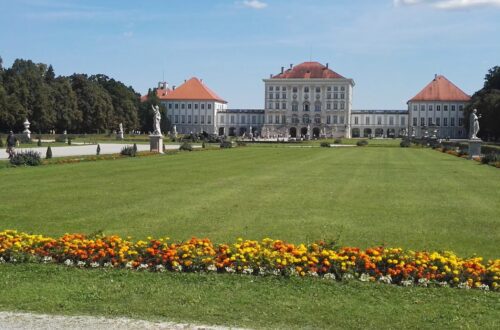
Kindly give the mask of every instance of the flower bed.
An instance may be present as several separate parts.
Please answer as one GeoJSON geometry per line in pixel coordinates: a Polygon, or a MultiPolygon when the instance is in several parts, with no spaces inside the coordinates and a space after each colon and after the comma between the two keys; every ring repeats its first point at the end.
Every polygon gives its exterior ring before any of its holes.
{"type": "Polygon", "coordinates": [[[298,276],[311,276],[334,280],[342,280],[357,279],[361,281],[375,281],[406,286],[446,286],[462,288],[474,288],[499,291],[500,259],[484,261],[482,257],[461,258],[450,252],[433,252],[404,250],[400,248],[375,247],[364,250],[354,247],[337,247],[322,241],[306,245],[302,244],[296,245],[279,240],[265,239],[258,241],[238,239],[236,242],[227,244],[214,244],[208,239],[193,238],[184,242],[170,242],[168,238],[156,239],[150,238],[134,242],[117,236],[101,236],[89,237],[79,234],[67,234],[57,239],[40,235],[33,235],[12,230],[0,231],[0,263],[5,262],[13,263],[24,262],[54,263],[83,268],[120,268],[157,271],[234,273],[252,275],[298,276]]]}

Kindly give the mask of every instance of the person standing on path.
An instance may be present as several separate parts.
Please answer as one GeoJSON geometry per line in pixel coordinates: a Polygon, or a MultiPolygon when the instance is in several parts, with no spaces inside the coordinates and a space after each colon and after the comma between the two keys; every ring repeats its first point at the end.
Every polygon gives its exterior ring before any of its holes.
{"type": "Polygon", "coordinates": [[[7,147],[6,151],[8,154],[10,160],[13,156],[15,151],[15,147],[17,142],[18,141],[13,132],[14,131],[10,131],[8,136],[7,139],[7,147]]]}

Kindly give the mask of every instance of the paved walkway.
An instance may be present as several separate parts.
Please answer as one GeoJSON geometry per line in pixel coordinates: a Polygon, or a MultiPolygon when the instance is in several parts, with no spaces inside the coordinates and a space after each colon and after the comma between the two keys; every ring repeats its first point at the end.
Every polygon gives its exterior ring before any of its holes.
{"type": "Polygon", "coordinates": [[[224,330],[229,328],[224,327],[200,325],[185,323],[163,322],[154,322],[124,318],[111,318],[87,316],[64,316],[26,313],[8,312],[0,312],[0,329],[37,330],[68,329],[83,329],[87,330],[106,329],[169,329],[224,330]]]}
{"type": "MultiPolygon", "coordinates": [[[[51,147],[53,156],[54,157],[81,156],[86,155],[96,155],[96,151],[97,145],[74,145],[76,146],[58,147],[51,147]]],[[[115,154],[119,153],[123,147],[127,145],[129,146],[134,144],[108,143],[100,144],[101,150],[101,154],[115,154]]],[[[39,152],[44,159],[45,157],[47,147],[34,147],[32,148],[16,148],[16,151],[27,150],[33,150],[39,152]]],[[[149,151],[149,144],[137,144],[138,151],[149,151]]],[[[0,151],[0,159],[8,159],[8,155],[6,152],[4,147],[0,151]]],[[[179,145],[165,145],[166,150],[174,150],[179,148],[179,145]]]]}

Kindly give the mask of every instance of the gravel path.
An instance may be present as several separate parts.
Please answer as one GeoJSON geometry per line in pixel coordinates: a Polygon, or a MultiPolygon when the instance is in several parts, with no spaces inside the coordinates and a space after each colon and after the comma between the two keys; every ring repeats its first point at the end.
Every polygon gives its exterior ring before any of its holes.
{"type": "MultiPolygon", "coordinates": [[[[53,157],[80,156],[87,155],[96,155],[96,151],[97,145],[80,145],[82,146],[55,147],[51,147],[53,155],[53,157]]],[[[109,143],[109,144],[104,143],[100,144],[101,150],[101,154],[113,154],[120,153],[123,146],[129,145],[129,146],[134,144],[109,143]]],[[[33,150],[41,153],[42,157],[45,158],[45,154],[47,149],[46,147],[34,147],[32,148],[16,148],[16,151],[27,150],[33,150]]],[[[138,151],[149,151],[149,144],[137,144],[138,151]]],[[[8,159],[8,155],[5,150],[5,148],[0,148],[0,159],[8,159]]],[[[178,149],[180,145],[165,145],[165,148],[168,150],[178,149]]]]}
{"type": "Polygon", "coordinates": [[[212,330],[225,330],[230,328],[214,326],[199,325],[187,323],[161,322],[155,322],[136,320],[125,318],[111,318],[87,316],[64,316],[40,314],[9,312],[0,312],[0,329],[33,330],[72,329],[92,330],[103,329],[109,330],[114,329],[191,329],[199,330],[203,329],[212,330]]]}

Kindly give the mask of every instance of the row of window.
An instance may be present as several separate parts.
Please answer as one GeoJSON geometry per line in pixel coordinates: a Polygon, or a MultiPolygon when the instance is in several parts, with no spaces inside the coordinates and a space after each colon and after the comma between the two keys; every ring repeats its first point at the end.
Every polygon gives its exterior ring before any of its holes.
{"type": "MultiPolygon", "coordinates": [[[[426,105],[423,104],[419,106],[421,111],[425,111],[426,109],[426,105]]],[[[433,105],[427,105],[428,112],[429,111],[433,111],[434,108],[433,105]]],[[[443,105],[443,111],[448,111],[449,107],[448,105],[443,105]]],[[[455,111],[456,109],[456,105],[450,105],[451,111],[455,111]]],[[[418,111],[418,105],[414,104],[413,107],[413,111],[418,111]]],[[[436,105],[436,111],[441,111],[441,105],[436,105]]],[[[463,105],[458,105],[458,109],[459,111],[463,111],[463,105]]]]}
{"type": "MultiPolygon", "coordinates": [[[[258,118],[256,115],[252,115],[254,116],[251,116],[251,123],[249,119],[248,122],[248,123],[255,124],[257,124],[258,118]]],[[[231,124],[235,124],[236,118],[236,116],[235,115],[231,115],[230,117],[229,115],[229,123],[231,124]]],[[[241,116],[240,119],[240,124],[246,124],[247,120],[246,116],[241,116]]],[[[226,117],[222,116],[220,118],[220,123],[223,124],[225,123],[225,118],[226,117]]]]}
{"type": "MultiPolygon", "coordinates": [[[[427,126],[441,126],[441,118],[436,118],[434,122],[432,117],[429,117],[427,121],[427,126]]],[[[426,124],[426,118],[422,117],[420,119],[420,126],[425,126],[426,124]]],[[[443,120],[442,126],[448,126],[448,118],[444,117],[443,120]]],[[[453,127],[455,126],[455,118],[451,117],[453,118],[450,118],[450,126],[453,127]]],[[[463,118],[458,118],[458,126],[462,127],[463,125],[463,118]]],[[[413,117],[413,126],[417,126],[418,121],[416,117],[413,117]]]]}
{"type": "MultiPolygon", "coordinates": [[[[339,110],[337,109],[344,110],[345,108],[345,102],[326,102],[326,110],[339,110]]],[[[273,110],[271,109],[280,110],[287,110],[287,103],[285,102],[279,103],[281,102],[268,102],[268,109],[273,110]]],[[[302,111],[311,111],[311,104],[308,102],[304,102],[302,105],[302,111]]],[[[322,103],[318,101],[314,103],[314,111],[322,111],[322,103]]],[[[292,111],[299,111],[299,103],[295,101],[292,104],[292,111]]]]}
{"type": "MultiPolygon", "coordinates": [[[[193,109],[191,108],[198,109],[199,106],[200,108],[201,109],[205,109],[205,105],[204,103],[199,104],[197,103],[192,104],[190,103],[168,103],[168,109],[185,109],[187,106],[187,109],[193,109]]],[[[209,102],[206,106],[207,106],[207,109],[211,109],[212,106],[209,102]]]]}
{"type": "MultiPolygon", "coordinates": [[[[401,116],[400,119],[400,124],[401,126],[405,126],[406,125],[406,121],[404,116],[401,116]]],[[[393,126],[395,122],[394,117],[389,117],[389,125],[392,126],[393,126]]],[[[354,123],[355,125],[359,125],[359,117],[355,116],[354,119],[354,123]]],[[[365,117],[365,125],[370,125],[370,117],[365,117]]],[[[382,125],[382,117],[377,117],[377,125],[382,125]]]]}
{"type": "MultiPolygon", "coordinates": [[[[282,91],[286,91],[288,87],[284,86],[269,86],[268,89],[270,92],[275,91],[279,92],[280,90],[282,91]]],[[[327,86],[327,91],[345,91],[347,87],[343,86],[327,86]]],[[[314,87],[316,88],[306,86],[302,88],[304,93],[309,93],[310,91],[311,90],[315,90],[316,94],[321,92],[321,87],[314,87]]],[[[292,87],[292,91],[293,93],[297,93],[298,91],[298,87],[293,86],[295,87],[292,87]]]]}
{"type": "MultiPolygon", "coordinates": [[[[326,96],[327,99],[345,99],[345,93],[334,93],[328,92],[326,96]]],[[[268,98],[271,99],[280,99],[280,94],[279,92],[273,93],[272,92],[268,94],[268,98]]],[[[287,99],[287,94],[285,93],[281,93],[281,99],[287,99]]],[[[297,95],[293,93],[293,99],[297,99],[297,95]]],[[[315,98],[320,99],[321,97],[318,93],[315,98]]],[[[305,95],[304,99],[308,99],[308,95],[305,95]]]]}
{"type": "MultiPolygon", "coordinates": [[[[291,124],[298,124],[301,122],[305,124],[313,123],[317,124],[321,124],[322,120],[321,115],[318,114],[311,118],[308,114],[304,114],[301,119],[298,115],[295,114],[291,116],[291,124]]],[[[268,115],[268,124],[287,124],[287,119],[285,115],[268,115]]],[[[339,116],[335,115],[331,116],[329,114],[326,118],[326,124],[344,124],[345,121],[344,116],[339,116]]]]}
{"type": "MultiPolygon", "coordinates": [[[[176,124],[185,124],[185,123],[189,124],[193,123],[194,124],[198,124],[198,117],[200,117],[200,124],[205,124],[205,117],[204,115],[200,116],[196,115],[192,116],[193,115],[175,115],[173,119],[173,123],[176,124]]],[[[210,125],[212,120],[211,115],[207,115],[206,118],[206,123],[210,125]]],[[[170,121],[171,123],[172,121],[172,115],[169,115],[168,117],[170,121]]]]}

